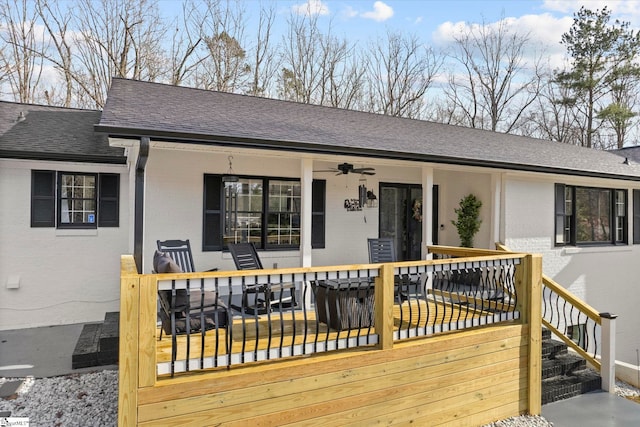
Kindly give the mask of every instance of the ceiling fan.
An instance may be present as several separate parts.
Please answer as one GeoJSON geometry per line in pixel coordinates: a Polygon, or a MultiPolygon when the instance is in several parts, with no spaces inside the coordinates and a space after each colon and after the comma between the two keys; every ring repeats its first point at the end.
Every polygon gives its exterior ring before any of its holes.
{"type": "Polygon", "coordinates": [[[343,163],[336,166],[338,167],[334,169],[320,170],[314,172],[333,172],[337,175],[352,173],[367,175],[375,175],[374,168],[370,167],[359,168],[355,168],[353,164],[347,163],[343,163]]]}

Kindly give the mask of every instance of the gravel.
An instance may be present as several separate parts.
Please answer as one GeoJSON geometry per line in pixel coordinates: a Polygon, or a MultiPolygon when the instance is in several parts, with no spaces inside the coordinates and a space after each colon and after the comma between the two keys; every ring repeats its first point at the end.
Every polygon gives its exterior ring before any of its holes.
{"type": "MultiPolygon", "coordinates": [[[[23,377],[23,384],[17,391],[17,398],[10,400],[0,399],[0,412],[11,411],[11,417],[28,417],[30,426],[62,427],[73,426],[117,426],[118,376],[118,371],[114,370],[103,371],[46,378],[23,377]]],[[[7,381],[18,380],[15,378],[0,378],[0,385],[7,381]]]]}
{"type": "MultiPolygon", "coordinates": [[[[91,373],[75,374],[57,377],[35,379],[32,377],[22,378],[23,384],[17,391],[17,398],[8,400],[0,399],[0,412],[11,411],[11,417],[28,417],[30,426],[65,426],[117,426],[118,370],[106,370],[91,373]]],[[[540,416],[520,416],[494,422],[483,427],[546,427],[554,425],[540,416]]],[[[616,384],[616,394],[625,397],[640,396],[640,390],[619,380],[616,384]]],[[[19,380],[15,378],[0,378],[0,386],[5,382],[19,380]]]]}

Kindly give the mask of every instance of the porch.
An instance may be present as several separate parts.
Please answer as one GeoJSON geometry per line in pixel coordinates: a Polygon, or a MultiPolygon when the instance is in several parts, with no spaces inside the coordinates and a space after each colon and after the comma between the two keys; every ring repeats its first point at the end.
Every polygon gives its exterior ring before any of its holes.
{"type": "Polygon", "coordinates": [[[321,425],[368,424],[374,422],[405,423],[476,425],[525,413],[540,414],[540,257],[491,251],[431,247],[429,251],[456,258],[396,263],[270,270],[247,272],[234,271],[186,274],[139,275],[131,256],[122,257],[119,425],[200,425],[213,423],[228,425],[321,425]],[[158,289],[212,289],[231,302],[236,284],[249,285],[260,282],[272,284],[295,283],[300,300],[298,307],[280,308],[257,316],[234,312],[228,325],[182,335],[164,335],[160,341],[155,313],[158,289]],[[362,305],[365,315],[347,315],[339,329],[330,318],[322,318],[318,295],[311,286],[329,280],[367,281],[370,294],[359,295],[360,301],[373,301],[362,305]],[[456,272],[481,271],[475,292],[441,286],[456,272]],[[394,277],[420,277],[420,291],[401,299],[394,290],[394,277]]]}

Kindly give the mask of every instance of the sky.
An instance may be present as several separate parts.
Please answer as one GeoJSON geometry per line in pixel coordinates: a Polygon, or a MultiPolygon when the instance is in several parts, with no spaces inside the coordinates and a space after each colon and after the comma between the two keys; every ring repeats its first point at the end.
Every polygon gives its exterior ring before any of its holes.
{"type": "MultiPolygon", "coordinates": [[[[633,29],[640,29],[640,0],[634,0],[433,0],[389,0],[381,1],[359,0],[308,0],[288,1],[278,0],[277,5],[276,33],[284,28],[291,13],[306,14],[317,14],[320,25],[331,26],[333,34],[359,43],[385,35],[388,30],[414,34],[434,48],[445,50],[449,47],[453,36],[461,27],[479,23],[494,24],[503,19],[512,27],[529,34],[530,39],[536,44],[543,47],[553,68],[561,66],[566,50],[560,43],[561,35],[571,27],[574,13],[584,6],[592,10],[607,8],[612,11],[612,18],[630,22],[633,29]]],[[[245,2],[247,14],[257,16],[261,2],[254,0],[249,0],[245,2]]]]}

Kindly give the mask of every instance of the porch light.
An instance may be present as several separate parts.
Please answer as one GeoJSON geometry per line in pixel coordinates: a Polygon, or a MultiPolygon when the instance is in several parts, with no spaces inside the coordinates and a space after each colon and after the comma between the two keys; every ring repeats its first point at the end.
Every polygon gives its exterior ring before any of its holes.
{"type": "Polygon", "coordinates": [[[223,183],[231,182],[231,183],[239,181],[239,177],[235,174],[233,170],[232,165],[233,156],[229,155],[231,156],[228,156],[229,166],[229,170],[228,168],[227,174],[223,175],[222,180],[223,183]]]}

